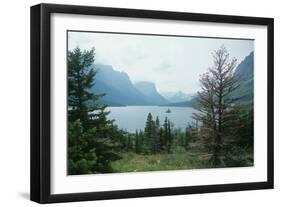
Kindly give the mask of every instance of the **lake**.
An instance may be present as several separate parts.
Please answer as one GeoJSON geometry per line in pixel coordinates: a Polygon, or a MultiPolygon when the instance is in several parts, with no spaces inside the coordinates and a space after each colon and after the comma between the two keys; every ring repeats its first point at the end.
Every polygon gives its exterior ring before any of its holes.
{"type": "Polygon", "coordinates": [[[195,122],[192,118],[192,113],[196,111],[196,110],[190,107],[178,107],[156,106],[125,106],[123,107],[107,107],[107,111],[112,112],[108,116],[109,119],[114,119],[119,128],[125,130],[129,132],[134,132],[137,130],[144,129],[147,116],[149,112],[152,114],[154,121],[158,115],[160,122],[160,124],[163,125],[166,115],[170,121],[174,124],[174,127],[179,128],[185,129],[189,123],[195,122]],[[171,113],[165,113],[169,107],[171,113]]]}

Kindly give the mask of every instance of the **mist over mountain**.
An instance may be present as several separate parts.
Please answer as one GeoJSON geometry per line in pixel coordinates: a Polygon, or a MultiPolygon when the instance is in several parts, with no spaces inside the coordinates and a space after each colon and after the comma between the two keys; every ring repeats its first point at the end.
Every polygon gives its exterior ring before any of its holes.
{"type": "Polygon", "coordinates": [[[100,94],[107,94],[101,98],[101,102],[110,105],[114,106],[123,105],[148,105],[149,103],[145,96],[136,89],[130,80],[130,79],[126,73],[120,72],[115,70],[109,65],[95,64],[94,67],[97,71],[95,79],[95,84],[93,88],[92,87],[93,92],[100,94]]]}
{"type": "Polygon", "coordinates": [[[163,92],[161,93],[165,98],[167,100],[171,103],[177,103],[191,100],[192,99],[194,95],[183,93],[182,91],[179,91],[175,92],[163,92]]]}
{"type": "Polygon", "coordinates": [[[91,90],[96,93],[100,94],[104,94],[106,95],[100,99],[101,103],[107,104],[111,106],[134,105],[159,105],[168,102],[158,93],[154,84],[146,82],[137,86],[140,88],[138,90],[135,85],[134,85],[127,74],[128,73],[121,72],[114,70],[111,65],[95,64],[93,66],[97,72],[95,79],[95,84],[91,90]],[[141,87],[147,87],[148,91],[141,90],[141,87]]]}
{"type": "MultiPolygon", "coordinates": [[[[95,64],[94,67],[97,72],[95,79],[95,85],[91,90],[98,94],[106,94],[99,101],[110,106],[142,105],[154,105],[177,106],[191,106],[196,103],[196,99],[195,95],[186,94],[181,91],[175,92],[169,92],[160,94],[157,90],[155,84],[151,82],[143,81],[133,84],[127,73],[115,70],[111,65],[95,64]]],[[[238,65],[235,70],[234,75],[238,80],[239,86],[231,95],[235,100],[237,97],[237,103],[242,104],[250,104],[253,100],[253,77],[254,57],[254,53],[252,52],[247,56],[238,65]]]]}
{"type": "Polygon", "coordinates": [[[138,82],[133,85],[152,102],[158,105],[162,105],[163,104],[168,103],[168,102],[163,96],[159,94],[154,83],[150,82],[142,81],[143,82],[138,82]]]}

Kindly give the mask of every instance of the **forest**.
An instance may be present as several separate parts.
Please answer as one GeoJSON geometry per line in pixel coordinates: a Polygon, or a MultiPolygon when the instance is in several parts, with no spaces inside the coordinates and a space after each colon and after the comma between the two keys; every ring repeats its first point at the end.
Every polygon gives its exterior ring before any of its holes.
{"type": "Polygon", "coordinates": [[[253,134],[253,100],[246,104],[240,104],[239,91],[242,84],[237,77],[233,75],[238,61],[232,58],[225,47],[222,46],[213,52],[213,65],[203,74],[199,78],[201,88],[197,93],[192,106],[197,112],[192,114],[194,122],[188,123],[185,129],[177,128],[167,116],[162,123],[157,116],[153,118],[152,113],[148,113],[144,129],[133,132],[128,132],[118,128],[114,120],[107,118],[110,111],[106,110],[108,106],[98,101],[107,94],[98,94],[89,89],[96,87],[95,77],[98,72],[93,66],[95,61],[95,48],[83,51],[78,47],[68,51],[67,58],[68,82],[68,126],[67,137],[68,141],[67,152],[68,160],[67,165],[68,175],[132,172],[167,170],[194,169],[253,166],[254,159],[253,154],[254,139],[253,134]]]}

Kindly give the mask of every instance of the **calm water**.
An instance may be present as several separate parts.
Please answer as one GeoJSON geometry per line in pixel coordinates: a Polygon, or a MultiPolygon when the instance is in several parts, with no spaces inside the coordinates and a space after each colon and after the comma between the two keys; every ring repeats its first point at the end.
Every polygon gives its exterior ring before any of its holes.
{"type": "Polygon", "coordinates": [[[168,117],[175,127],[185,129],[188,124],[189,123],[193,122],[192,113],[196,111],[190,107],[173,107],[151,106],[127,106],[123,107],[108,107],[107,110],[112,112],[108,115],[110,119],[115,119],[115,123],[117,124],[119,128],[126,130],[129,132],[134,132],[138,129],[144,129],[145,123],[149,112],[152,114],[154,121],[157,115],[158,116],[161,124],[162,125],[166,116],[168,117]],[[171,113],[166,113],[168,107],[171,111],[171,113]]]}

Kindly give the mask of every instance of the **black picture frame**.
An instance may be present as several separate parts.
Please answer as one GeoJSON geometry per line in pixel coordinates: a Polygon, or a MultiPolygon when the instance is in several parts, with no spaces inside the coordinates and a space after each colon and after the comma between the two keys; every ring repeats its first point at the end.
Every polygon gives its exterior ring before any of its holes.
{"type": "Polygon", "coordinates": [[[274,185],[274,149],[273,145],[274,119],[273,97],[274,89],[273,67],[274,59],[274,19],[268,18],[220,15],[163,11],[143,10],[81,6],[46,4],[40,4],[31,7],[31,34],[30,38],[31,46],[31,54],[30,58],[31,66],[31,150],[30,155],[31,159],[30,190],[30,200],[40,203],[48,203],[110,199],[157,196],[203,193],[233,191],[264,189],[272,189],[274,185]],[[263,182],[256,182],[229,184],[207,185],[196,186],[144,189],[113,191],[63,194],[51,194],[51,182],[50,171],[51,167],[50,152],[51,147],[50,138],[51,123],[50,104],[51,97],[50,82],[51,78],[50,69],[50,36],[51,28],[50,17],[52,13],[61,13],[74,14],[93,15],[117,17],[127,17],[157,19],[187,21],[217,23],[225,23],[255,25],[262,25],[267,26],[267,39],[268,43],[267,54],[268,63],[267,68],[268,80],[267,89],[268,95],[267,100],[268,106],[267,110],[268,116],[267,122],[268,126],[267,139],[267,181],[263,182]]]}

